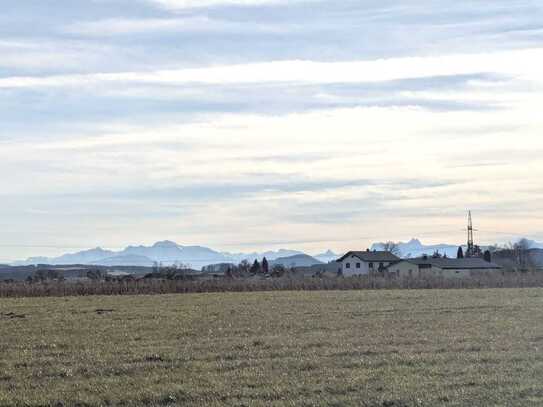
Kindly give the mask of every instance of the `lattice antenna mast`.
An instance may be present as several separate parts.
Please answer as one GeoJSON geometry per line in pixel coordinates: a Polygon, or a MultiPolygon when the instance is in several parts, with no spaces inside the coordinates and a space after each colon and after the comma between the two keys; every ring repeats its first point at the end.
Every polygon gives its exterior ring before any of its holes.
{"type": "Polygon", "coordinates": [[[467,246],[467,251],[466,253],[467,257],[473,257],[475,254],[474,236],[473,234],[474,230],[472,220],[472,215],[470,210],[468,213],[468,224],[467,231],[468,235],[467,246]]]}

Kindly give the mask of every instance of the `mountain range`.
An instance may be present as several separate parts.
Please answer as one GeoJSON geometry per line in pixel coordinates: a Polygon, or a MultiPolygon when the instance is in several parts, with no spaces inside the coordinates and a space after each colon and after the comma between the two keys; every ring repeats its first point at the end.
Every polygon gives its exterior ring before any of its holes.
{"type": "MultiPolygon", "coordinates": [[[[459,245],[444,244],[428,245],[421,244],[423,243],[419,240],[414,238],[407,242],[400,242],[396,243],[397,247],[400,252],[400,257],[409,258],[419,257],[426,254],[429,255],[437,251],[442,254],[445,254],[449,257],[456,257],[459,245]]],[[[371,246],[370,250],[383,250],[385,243],[379,242],[381,243],[375,243],[371,246]]]]}
{"type": "MultiPolygon", "coordinates": [[[[16,265],[44,264],[59,265],[70,265],[74,264],[112,266],[145,266],[150,267],[157,263],[165,265],[180,264],[187,265],[194,269],[199,269],[204,266],[219,263],[238,263],[245,259],[252,262],[256,259],[261,260],[264,256],[270,261],[281,259],[287,259],[297,256],[306,256],[302,251],[282,249],[275,251],[268,251],[261,253],[237,253],[219,252],[203,246],[183,246],[171,241],[162,241],[149,246],[129,246],[120,251],[114,251],[97,248],[63,255],[55,258],[41,257],[33,257],[14,263],[16,265]]],[[[318,262],[326,263],[340,257],[330,250],[312,257],[318,262]]]]}
{"type": "MultiPolygon", "coordinates": [[[[405,258],[410,258],[419,257],[423,255],[430,255],[437,251],[438,252],[443,255],[444,254],[452,258],[456,257],[459,245],[444,244],[424,245],[419,239],[414,238],[407,242],[401,242],[395,243],[400,252],[400,257],[405,258]]],[[[532,240],[527,240],[528,246],[533,249],[543,249],[543,243],[532,240]]],[[[375,243],[371,246],[371,250],[382,250],[386,243],[379,242],[381,243],[375,243]]],[[[463,250],[466,251],[466,246],[462,245],[463,250]]],[[[481,246],[482,250],[489,246],[481,246]]]]}
{"type": "MultiPolygon", "coordinates": [[[[310,256],[300,251],[284,249],[273,251],[246,253],[235,253],[221,252],[202,246],[183,246],[171,241],[162,241],[149,246],[129,246],[119,251],[114,251],[97,248],[63,255],[55,258],[41,257],[32,257],[23,261],[15,262],[14,265],[31,265],[35,264],[68,265],[76,264],[85,265],[120,266],[143,266],[150,267],[157,263],[165,265],[180,264],[187,265],[194,269],[199,269],[210,264],[227,263],[239,263],[244,260],[252,262],[256,259],[261,260],[264,256],[271,262],[305,265],[327,263],[335,260],[341,256],[329,250],[325,252],[310,256]]],[[[424,254],[432,254],[437,251],[450,257],[455,257],[459,246],[448,244],[424,245],[419,239],[412,239],[407,242],[400,242],[396,244],[400,252],[400,256],[405,258],[422,256],[424,254]]],[[[375,243],[371,246],[371,250],[382,250],[385,243],[375,243]]],[[[543,248],[543,244],[533,241],[529,241],[533,248],[543,248]]],[[[364,248],[352,248],[356,250],[364,250],[364,248]]]]}

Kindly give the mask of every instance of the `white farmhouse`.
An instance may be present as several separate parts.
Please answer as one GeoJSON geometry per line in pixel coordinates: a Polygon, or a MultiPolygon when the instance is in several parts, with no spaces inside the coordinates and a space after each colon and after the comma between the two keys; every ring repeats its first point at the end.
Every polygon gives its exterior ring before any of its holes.
{"type": "Polygon", "coordinates": [[[400,258],[389,252],[385,251],[373,251],[367,250],[365,251],[351,251],[347,253],[342,257],[337,260],[338,266],[338,270],[342,275],[346,277],[358,275],[367,275],[374,272],[382,272],[392,264],[400,261],[400,258]]]}

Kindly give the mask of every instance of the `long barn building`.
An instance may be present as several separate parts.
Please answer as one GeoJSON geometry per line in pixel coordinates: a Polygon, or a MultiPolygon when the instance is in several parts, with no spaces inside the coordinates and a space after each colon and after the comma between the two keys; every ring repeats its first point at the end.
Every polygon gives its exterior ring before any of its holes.
{"type": "Polygon", "coordinates": [[[480,273],[495,272],[502,270],[501,266],[491,262],[488,262],[481,258],[465,258],[461,259],[439,258],[424,256],[419,258],[405,259],[401,259],[392,253],[385,251],[350,251],[337,260],[338,273],[346,277],[353,276],[376,274],[378,273],[382,274],[395,275],[399,277],[419,277],[427,275],[450,277],[465,277],[480,273]]]}

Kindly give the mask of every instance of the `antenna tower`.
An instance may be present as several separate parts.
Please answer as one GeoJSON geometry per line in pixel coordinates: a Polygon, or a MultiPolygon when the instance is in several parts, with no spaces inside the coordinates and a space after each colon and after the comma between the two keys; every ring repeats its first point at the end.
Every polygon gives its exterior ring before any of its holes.
{"type": "Polygon", "coordinates": [[[474,257],[476,253],[475,254],[475,249],[473,233],[474,229],[473,227],[471,211],[469,211],[468,214],[468,221],[467,234],[468,232],[467,248],[466,257],[474,257]]]}

